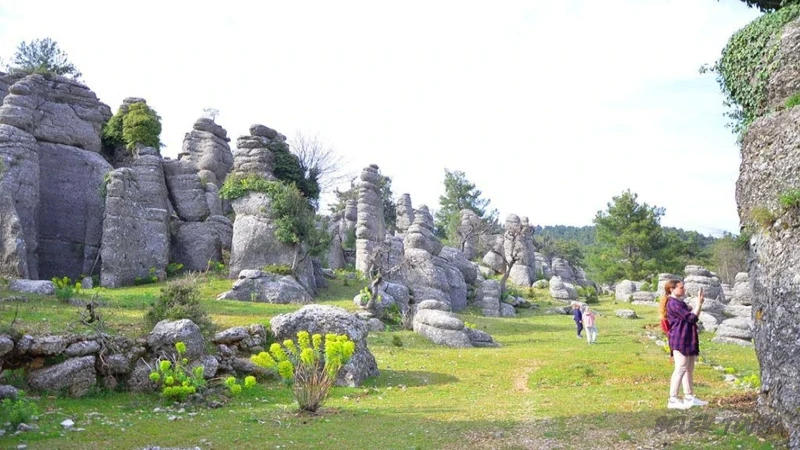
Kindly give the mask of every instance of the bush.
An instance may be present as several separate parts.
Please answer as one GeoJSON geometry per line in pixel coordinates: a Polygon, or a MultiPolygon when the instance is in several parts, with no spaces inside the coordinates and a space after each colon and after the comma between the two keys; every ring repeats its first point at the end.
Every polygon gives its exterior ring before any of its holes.
{"type": "Polygon", "coordinates": [[[12,427],[16,428],[21,423],[29,424],[39,413],[37,406],[31,401],[25,397],[25,391],[18,391],[17,398],[15,399],[8,398],[4,399],[0,403],[0,424],[10,423],[12,427]]]}
{"type": "Polygon", "coordinates": [[[51,280],[55,287],[55,294],[57,298],[63,302],[67,302],[72,299],[73,295],[79,294],[81,290],[81,286],[80,282],[73,283],[70,278],[66,277],[61,278],[54,278],[51,280]]]}
{"type": "Polygon", "coordinates": [[[81,78],[81,72],[69,61],[68,55],[59,48],[57,42],[49,38],[35,39],[28,43],[24,41],[19,44],[15,53],[11,67],[12,73],[20,74],[40,74],[47,77],[55,75],[66,76],[76,80],[81,78]]]}
{"type": "Polygon", "coordinates": [[[186,278],[169,282],[166,286],[161,289],[161,293],[145,315],[145,324],[151,329],[162,320],[173,320],[188,319],[193,321],[206,336],[214,332],[215,327],[200,302],[195,280],[191,278],[186,278]]]}
{"type": "Polygon", "coordinates": [[[177,342],[175,346],[177,353],[175,360],[161,359],[157,362],[157,369],[150,373],[149,378],[154,382],[159,383],[162,387],[162,396],[170,400],[179,401],[184,401],[190,395],[197,393],[198,389],[204,387],[206,383],[203,375],[204,371],[203,366],[197,366],[192,370],[187,367],[188,360],[182,356],[186,350],[184,342],[177,342]]]}
{"type": "Polygon", "coordinates": [[[283,342],[283,346],[277,343],[271,344],[269,352],[262,352],[250,358],[256,364],[267,369],[276,370],[283,380],[290,385],[301,410],[315,412],[326,400],[330,389],[335,382],[339,371],[351,358],[355,350],[355,343],[350,340],[347,335],[326,334],[324,338],[319,334],[310,335],[306,330],[297,333],[297,346],[293,341],[288,339],[283,342]]]}
{"type": "Polygon", "coordinates": [[[267,273],[278,275],[293,275],[291,267],[287,265],[279,264],[272,264],[264,267],[262,270],[267,273]]]}
{"type": "Polygon", "coordinates": [[[161,147],[160,137],[161,129],[160,116],[144,102],[140,102],[129,105],[123,105],[118,111],[103,127],[101,134],[104,147],[111,148],[122,145],[129,150],[135,149],[136,144],[140,144],[157,149],[161,147]]]}

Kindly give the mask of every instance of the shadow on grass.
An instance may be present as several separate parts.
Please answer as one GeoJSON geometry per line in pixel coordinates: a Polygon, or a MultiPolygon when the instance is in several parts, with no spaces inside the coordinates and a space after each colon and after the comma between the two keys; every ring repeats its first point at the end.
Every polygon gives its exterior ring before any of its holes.
{"type": "Polygon", "coordinates": [[[409,387],[416,387],[436,385],[441,385],[455,383],[461,381],[456,377],[446,374],[427,371],[413,370],[403,370],[381,369],[378,377],[367,380],[364,384],[370,387],[384,387],[402,385],[409,387]]]}

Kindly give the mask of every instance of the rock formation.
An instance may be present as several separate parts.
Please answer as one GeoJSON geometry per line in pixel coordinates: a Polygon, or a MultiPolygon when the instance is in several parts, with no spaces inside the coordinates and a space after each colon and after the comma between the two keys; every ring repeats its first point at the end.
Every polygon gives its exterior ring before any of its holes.
{"type": "Polygon", "coordinates": [[[228,143],[230,140],[227,136],[227,131],[212,120],[207,118],[200,118],[194,123],[193,128],[184,138],[182,151],[179,155],[179,159],[191,162],[197,167],[199,176],[204,182],[214,184],[217,188],[221,187],[233,164],[233,156],[228,143]]]}
{"type": "Polygon", "coordinates": [[[370,165],[361,171],[358,198],[356,232],[356,269],[367,275],[373,267],[374,260],[379,257],[380,249],[386,235],[384,222],[383,205],[380,190],[380,173],[377,165],[370,165]]]}
{"type": "MultiPolygon", "coordinates": [[[[230,277],[238,276],[242,270],[259,270],[268,265],[292,265],[295,257],[294,249],[278,241],[275,232],[277,226],[269,214],[271,201],[267,194],[260,192],[249,192],[231,203],[236,216],[233,226],[233,237],[230,266],[230,277]]],[[[239,176],[256,175],[268,180],[274,180],[272,169],[273,156],[270,147],[284,144],[285,137],[262,125],[253,125],[250,129],[250,135],[241,137],[237,140],[237,149],[234,153],[233,173],[239,176]]],[[[316,294],[316,283],[310,258],[305,258],[297,268],[297,281],[311,294],[316,294]]]]}
{"type": "Polygon", "coordinates": [[[397,215],[396,224],[397,228],[396,232],[397,236],[404,237],[408,229],[414,222],[415,217],[410,196],[409,194],[404,194],[398,199],[396,207],[397,215]]]}
{"type": "Polygon", "coordinates": [[[2,76],[4,96],[0,114],[0,192],[11,197],[13,209],[6,199],[2,227],[9,229],[10,235],[4,234],[0,256],[1,272],[24,278],[47,278],[66,275],[75,278],[100,268],[96,263],[99,248],[103,202],[100,194],[104,174],[112,168],[99,154],[101,149],[100,132],[103,124],[111,115],[110,109],[98,100],[95,94],[81,83],[62,77],[45,78],[39,74],[21,77],[2,76]]]}

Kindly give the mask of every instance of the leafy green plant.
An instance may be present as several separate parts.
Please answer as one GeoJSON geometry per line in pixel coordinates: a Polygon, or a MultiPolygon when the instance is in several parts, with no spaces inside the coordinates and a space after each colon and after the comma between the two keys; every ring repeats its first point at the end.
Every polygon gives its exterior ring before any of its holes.
{"type": "Polygon", "coordinates": [[[396,347],[403,347],[403,342],[401,337],[397,335],[393,335],[392,338],[392,345],[396,347]]]}
{"type": "Polygon", "coordinates": [[[166,272],[168,277],[174,276],[184,268],[184,264],[180,263],[176,263],[172,262],[174,263],[169,263],[166,268],[166,272]]]}
{"type": "Polygon", "coordinates": [[[785,105],[787,109],[791,109],[795,107],[796,106],[800,105],[800,92],[798,92],[786,99],[785,104],[785,105]]]}
{"type": "Polygon", "coordinates": [[[761,386],[761,382],[759,374],[751,374],[753,375],[746,376],[736,381],[736,384],[741,387],[748,389],[759,389],[761,386]]]}
{"type": "Polygon", "coordinates": [[[339,371],[351,358],[355,350],[355,343],[351,341],[347,335],[326,334],[324,338],[319,334],[310,335],[306,330],[297,333],[297,346],[293,341],[288,339],[283,342],[283,346],[277,343],[271,344],[269,352],[262,352],[250,358],[254,363],[267,369],[276,370],[283,380],[290,385],[301,410],[315,412],[326,400],[330,389],[335,382],[339,371]]]}
{"type": "Polygon", "coordinates": [[[769,229],[775,223],[776,219],[775,215],[768,208],[764,207],[755,207],[750,211],[750,215],[753,220],[760,225],[762,229],[769,229]]]}
{"type": "Polygon", "coordinates": [[[791,189],[780,194],[779,201],[783,208],[787,209],[800,207],[800,189],[791,189]]]}
{"type": "Polygon", "coordinates": [[[732,367],[728,367],[724,368],[724,373],[727,374],[734,374],[736,373],[736,369],[732,367]]]}
{"type": "Polygon", "coordinates": [[[8,398],[3,399],[0,403],[0,424],[10,423],[12,427],[16,427],[21,423],[25,423],[30,424],[31,421],[39,415],[39,411],[35,403],[25,397],[25,391],[18,391],[16,399],[8,398]]]}
{"type": "Polygon", "coordinates": [[[368,287],[366,286],[361,289],[359,293],[360,297],[360,305],[362,306],[366,306],[370,299],[371,299],[372,295],[368,287]]]}
{"type": "Polygon", "coordinates": [[[160,295],[145,314],[144,318],[146,326],[151,329],[162,320],[171,320],[188,319],[193,321],[205,335],[209,335],[214,331],[215,327],[201,303],[196,280],[188,278],[168,282],[161,290],[160,295]]]}
{"type": "Polygon", "coordinates": [[[281,264],[271,264],[263,267],[262,271],[268,273],[276,275],[292,275],[293,273],[292,269],[289,265],[281,264]]]}
{"type": "Polygon", "coordinates": [[[217,274],[224,274],[226,269],[226,267],[224,263],[211,260],[210,259],[207,265],[207,271],[217,274]]]}
{"type": "Polygon", "coordinates": [[[148,272],[148,275],[144,277],[135,277],[134,282],[135,286],[157,283],[159,280],[156,267],[151,267],[148,272]]]}
{"type": "Polygon", "coordinates": [[[235,396],[241,394],[245,390],[249,390],[257,384],[256,378],[253,376],[246,376],[243,383],[239,383],[235,377],[231,376],[225,379],[225,384],[229,389],[230,394],[235,396]]]}
{"type": "Polygon", "coordinates": [[[356,237],[355,228],[349,228],[346,232],[344,241],[341,246],[346,249],[355,249],[356,241],[356,237]]]}
{"type": "Polygon", "coordinates": [[[464,321],[464,326],[468,328],[475,329],[477,328],[476,324],[470,322],[464,321]]]}
{"type": "Polygon", "coordinates": [[[198,390],[206,385],[203,366],[196,366],[193,370],[188,367],[188,359],[182,356],[186,353],[186,345],[182,342],[177,342],[175,346],[177,353],[175,360],[163,359],[159,359],[156,370],[152,371],[149,376],[150,380],[160,384],[162,388],[162,396],[170,400],[179,401],[184,401],[190,395],[197,393],[198,390]]]}
{"type": "Polygon", "coordinates": [[[712,66],[701,68],[701,73],[712,72],[717,73],[717,80],[726,98],[724,105],[731,109],[726,114],[731,120],[730,126],[736,134],[740,134],[757,118],[766,113],[766,86],[778,63],[776,57],[778,53],[781,33],[786,25],[800,16],[800,5],[793,4],[773,12],[764,14],[740,30],[732,36],[722,53],[722,57],[712,66]]]}
{"type": "Polygon", "coordinates": [[[66,276],[62,278],[54,278],[51,280],[55,287],[55,294],[57,298],[63,302],[68,302],[75,294],[79,294],[82,288],[80,282],[73,283],[71,279],[66,276]]]}

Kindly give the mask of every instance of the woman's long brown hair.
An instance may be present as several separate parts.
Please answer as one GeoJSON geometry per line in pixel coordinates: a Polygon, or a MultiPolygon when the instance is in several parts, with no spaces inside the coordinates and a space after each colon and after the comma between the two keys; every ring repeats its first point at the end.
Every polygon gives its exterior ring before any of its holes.
{"type": "Polygon", "coordinates": [[[661,319],[665,319],[667,314],[667,305],[668,299],[672,291],[681,281],[677,280],[668,280],[665,284],[664,288],[664,292],[660,301],[659,310],[661,319]]]}

